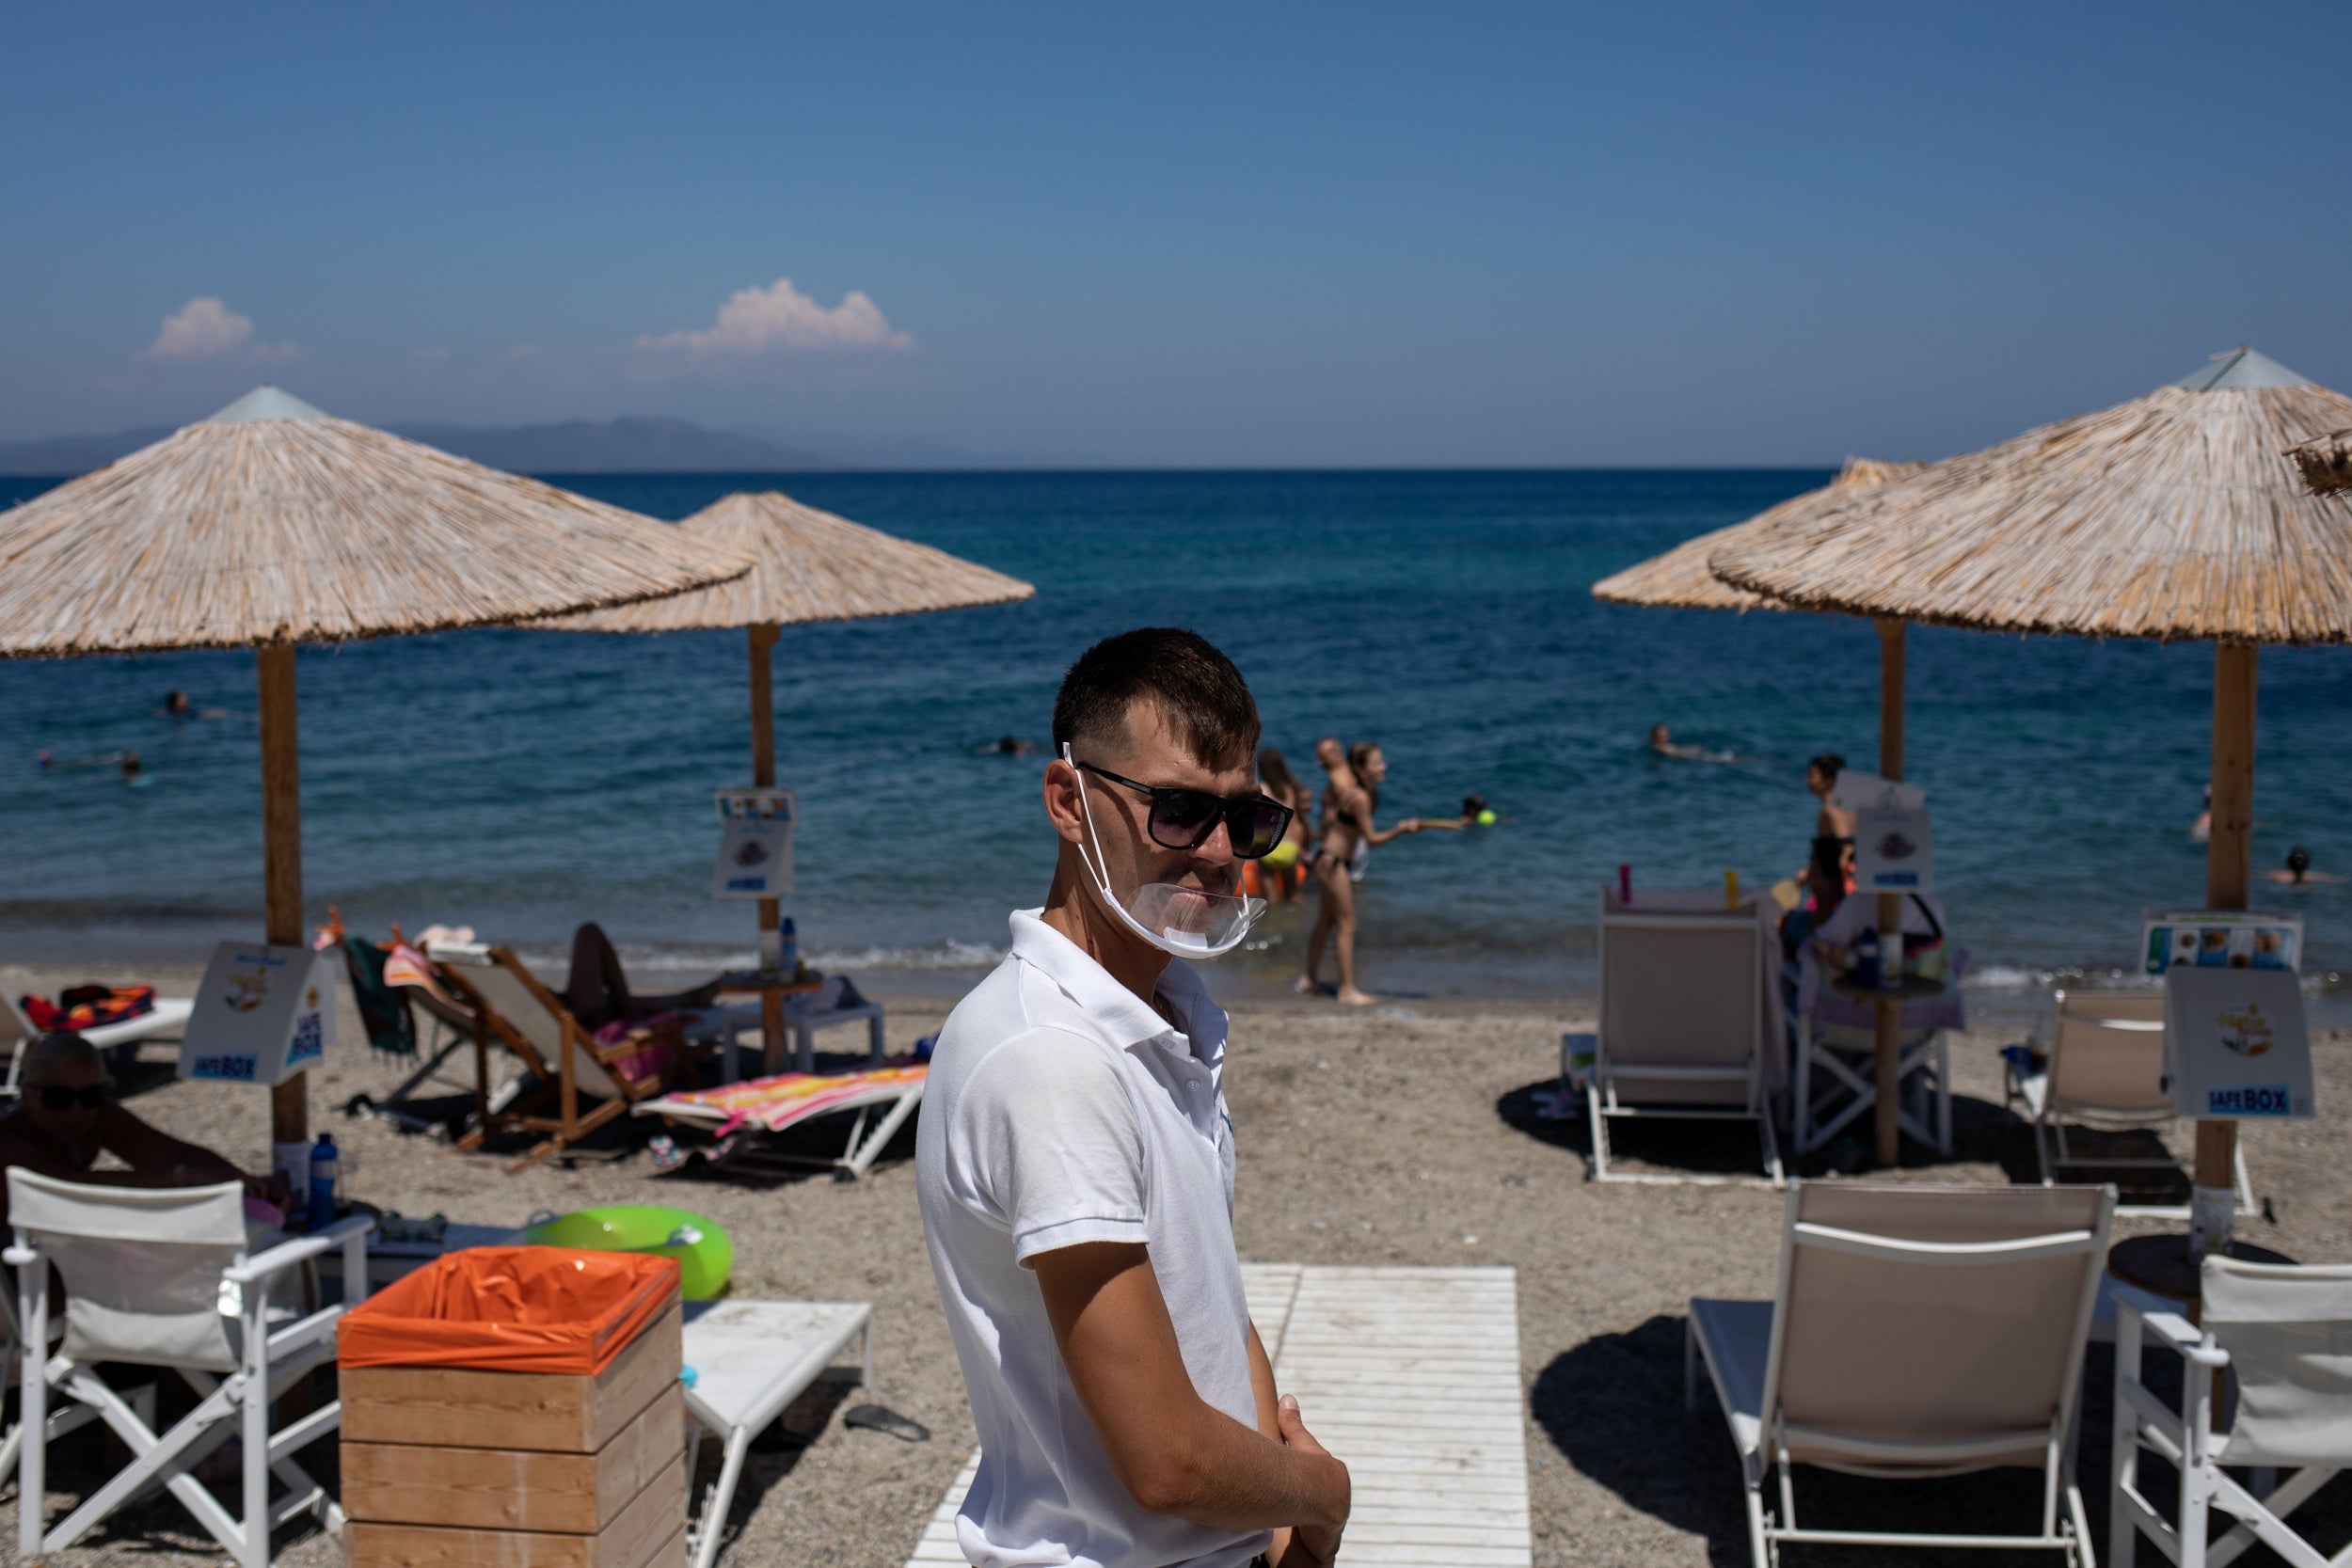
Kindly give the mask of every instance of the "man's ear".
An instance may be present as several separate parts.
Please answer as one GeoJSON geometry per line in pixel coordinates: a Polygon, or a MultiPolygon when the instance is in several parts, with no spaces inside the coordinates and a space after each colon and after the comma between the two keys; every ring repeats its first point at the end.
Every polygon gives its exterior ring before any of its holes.
{"type": "Polygon", "coordinates": [[[1083,842],[1086,823],[1079,793],[1083,786],[1079,774],[1073,766],[1057,757],[1047,765],[1042,778],[1042,797],[1046,813],[1061,838],[1073,844],[1083,842]]]}

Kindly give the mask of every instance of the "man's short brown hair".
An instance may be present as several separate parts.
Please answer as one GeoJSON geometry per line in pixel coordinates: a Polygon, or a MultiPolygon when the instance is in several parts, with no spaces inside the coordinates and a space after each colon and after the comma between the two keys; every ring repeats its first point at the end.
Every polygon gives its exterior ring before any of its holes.
{"type": "Polygon", "coordinates": [[[1067,671],[1053,709],[1054,747],[1122,746],[1128,741],[1127,716],[1136,698],[1149,699],[1200,762],[1216,769],[1248,766],[1262,729],[1254,700],[1239,671],[1228,657],[1197,633],[1183,628],[1145,627],[1107,637],[1086,651],[1067,671]]]}

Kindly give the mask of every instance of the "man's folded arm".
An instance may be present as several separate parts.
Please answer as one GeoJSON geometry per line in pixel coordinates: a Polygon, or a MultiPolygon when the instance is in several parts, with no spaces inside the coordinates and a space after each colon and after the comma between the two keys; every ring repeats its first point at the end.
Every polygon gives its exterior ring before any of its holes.
{"type": "Polygon", "coordinates": [[[1204,1402],[1193,1386],[1144,1244],[1093,1241],[1030,1257],[1064,1363],[1120,1481],[1143,1508],[1212,1528],[1244,1529],[1302,1525],[1335,1529],[1346,1521],[1349,1500],[1348,1471],[1336,1458],[1276,1441],[1204,1402]]]}

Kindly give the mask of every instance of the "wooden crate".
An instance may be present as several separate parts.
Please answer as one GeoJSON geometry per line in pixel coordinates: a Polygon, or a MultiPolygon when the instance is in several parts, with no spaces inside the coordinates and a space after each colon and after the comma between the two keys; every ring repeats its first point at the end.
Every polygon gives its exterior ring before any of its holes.
{"type": "Polygon", "coordinates": [[[683,1447],[684,1392],[675,1382],[630,1423],[594,1454],[551,1451],[345,1442],[342,1446],[342,1504],[348,1517],[378,1522],[584,1534],[599,1532],[669,1465],[675,1465],[683,1447]]]}
{"type": "Polygon", "coordinates": [[[342,1442],[594,1454],[605,1448],[663,1391],[675,1386],[682,1362],[682,1308],[675,1303],[595,1378],[553,1374],[497,1372],[426,1367],[345,1369],[339,1373],[342,1442]]]}
{"type": "Polygon", "coordinates": [[[342,1492],[348,1568],[684,1568],[686,1499],[681,1309],[675,1300],[596,1377],[428,1368],[365,1368],[342,1370],[342,1492]]]}
{"type": "Polygon", "coordinates": [[[348,1519],[343,1529],[347,1568],[681,1568],[686,1561],[684,1519],[688,1486],[682,1443],[676,1457],[600,1530],[592,1534],[471,1528],[348,1519]]]}

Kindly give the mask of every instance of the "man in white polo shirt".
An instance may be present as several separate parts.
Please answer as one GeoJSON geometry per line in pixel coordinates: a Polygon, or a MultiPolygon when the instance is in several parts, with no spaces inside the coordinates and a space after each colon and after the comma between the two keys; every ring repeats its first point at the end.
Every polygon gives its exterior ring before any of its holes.
{"type": "Polygon", "coordinates": [[[1252,761],[1260,728],[1253,699],[1232,661],[1193,632],[1152,627],[1104,640],[1070,668],[1053,711],[1055,756],[1043,775],[1044,812],[1062,841],[1044,908],[1011,915],[1011,953],[953,1012],[938,1037],[918,1138],[917,1180],[931,1259],[969,1392],[983,1457],[957,1524],[962,1552],[980,1567],[1323,1568],[1335,1555],[1350,1502],[1348,1471],[1308,1433],[1293,1399],[1278,1399],[1267,1354],[1249,1323],[1232,1228],[1234,1148],[1220,1083],[1227,1020],[1179,954],[1211,958],[1236,946],[1262,907],[1239,895],[1240,864],[1280,843],[1290,812],[1257,790],[1252,761]]]}

